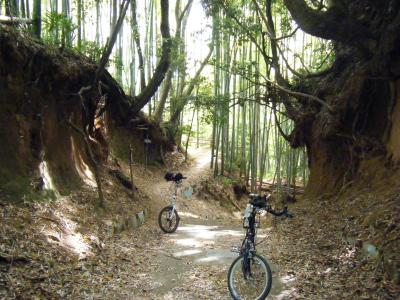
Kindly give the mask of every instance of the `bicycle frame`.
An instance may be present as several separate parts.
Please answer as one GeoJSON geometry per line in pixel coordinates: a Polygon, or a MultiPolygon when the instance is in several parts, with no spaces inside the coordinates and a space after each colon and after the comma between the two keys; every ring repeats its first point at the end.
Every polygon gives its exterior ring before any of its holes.
{"type": "Polygon", "coordinates": [[[250,199],[245,211],[243,221],[243,226],[247,231],[240,247],[233,247],[232,251],[239,253],[239,257],[236,258],[231,265],[228,272],[228,286],[231,296],[235,299],[242,299],[241,294],[246,294],[254,296],[252,290],[257,287],[256,296],[257,299],[265,299],[270,291],[272,284],[272,271],[267,261],[256,252],[256,245],[261,243],[256,241],[257,230],[260,220],[257,215],[261,212],[266,212],[276,216],[280,216],[293,217],[287,210],[287,207],[280,211],[275,211],[268,203],[269,195],[261,196],[254,194],[250,194],[250,199]]]}
{"type": "Polygon", "coordinates": [[[253,206],[248,219],[249,222],[245,237],[240,248],[239,255],[243,255],[243,263],[242,268],[244,279],[248,279],[252,276],[251,272],[250,261],[253,257],[256,252],[255,246],[256,228],[257,228],[256,224],[256,216],[257,210],[253,206]]]}
{"type": "Polygon", "coordinates": [[[246,247],[245,248],[246,241],[249,241],[252,249],[255,253],[255,240],[257,224],[256,219],[256,215],[257,211],[256,208],[252,207],[249,215],[247,218],[248,221],[248,225],[246,229],[246,234],[244,239],[240,250],[240,255],[244,251],[246,247]]]}
{"type": "Polygon", "coordinates": [[[158,223],[162,231],[166,233],[171,233],[175,232],[179,224],[180,219],[177,208],[177,202],[178,190],[182,183],[182,180],[187,178],[180,173],[174,174],[168,172],[165,176],[166,181],[171,183],[170,187],[166,195],[169,201],[169,204],[163,208],[161,210],[158,216],[158,223]]]}
{"type": "Polygon", "coordinates": [[[176,208],[177,192],[179,187],[181,183],[179,182],[175,182],[174,185],[174,191],[171,198],[170,199],[170,206],[172,206],[172,210],[170,212],[170,217],[174,215],[175,211],[177,210],[176,208]]]}

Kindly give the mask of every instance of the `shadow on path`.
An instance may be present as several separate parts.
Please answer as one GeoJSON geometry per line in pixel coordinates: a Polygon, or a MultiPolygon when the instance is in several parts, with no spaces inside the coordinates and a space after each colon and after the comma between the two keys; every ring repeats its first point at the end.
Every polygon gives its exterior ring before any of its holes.
{"type": "MultiPolygon", "coordinates": [[[[170,255],[161,257],[163,268],[155,276],[155,281],[159,282],[159,287],[152,291],[157,297],[157,299],[180,299],[179,289],[178,286],[187,279],[194,280],[193,285],[185,288],[188,291],[200,284],[201,276],[196,272],[209,272],[208,277],[210,281],[221,285],[214,287],[206,286],[210,283],[203,282],[204,285],[212,290],[218,291],[213,299],[230,299],[229,292],[227,287],[226,278],[229,267],[238,254],[231,251],[232,246],[236,246],[240,244],[244,236],[244,232],[243,228],[213,224],[211,221],[198,219],[184,219],[175,233],[168,235],[164,250],[170,255]]],[[[276,267],[268,261],[273,271],[273,285],[268,299],[286,299],[290,291],[285,290],[284,279],[276,276],[276,267]]],[[[260,238],[265,237],[267,230],[260,230],[259,235],[260,238]]]]}

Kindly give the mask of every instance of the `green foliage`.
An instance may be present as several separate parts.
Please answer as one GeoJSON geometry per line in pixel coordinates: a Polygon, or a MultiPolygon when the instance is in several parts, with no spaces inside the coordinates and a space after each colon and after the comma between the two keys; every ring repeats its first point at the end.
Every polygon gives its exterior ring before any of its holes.
{"type": "Polygon", "coordinates": [[[288,17],[287,13],[286,15],[283,15],[281,21],[280,25],[280,29],[283,34],[287,34],[291,32],[293,30],[292,25],[292,20],[288,17]]]}
{"type": "Polygon", "coordinates": [[[188,125],[184,125],[180,126],[180,130],[181,134],[186,134],[184,135],[192,134],[193,131],[191,131],[190,124],[186,124],[188,125]]]}
{"type": "MultiPolygon", "coordinates": [[[[75,31],[79,28],[77,25],[73,23],[72,19],[68,17],[61,13],[51,12],[47,12],[43,20],[43,39],[46,43],[60,47],[72,47],[72,42],[74,38],[75,31]]],[[[88,57],[93,61],[97,61],[100,59],[103,49],[94,42],[90,41],[82,40],[79,46],[76,50],[88,57]]],[[[123,63],[122,61],[118,62],[122,65],[123,63]]]]}
{"type": "MultiPolygon", "coordinates": [[[[96,61],[100,60],[103,50],[103,48],[99,46],[94,42],[90,41],[82,41],[81,44],[80,52],[91,59],[91,60],[96,61]]],[[[123,63],[122,59],[116,58],[116,64],[118,63],[122,68],[123,64],[123,63]]]]}
{"type": "Polygon", "coordinates": [[[44,34],[43,37],[44,41],[50,44],[58,46],[63,46],[72,47],[71,42],[72,42],[69,38],[77,28],[77,27],[73,22],[71,18],[67,17],[63,14],[54,12],[47,12],[45,16],[42,21],[43,23],[44,34]]]}
{"type": "Polygon", "coordinates": [[[312,67],[315,69],[323,69],[328,67],[331,66],[335,59],[335,51],[333,51],[333,44],[332,42],[320,41],[317,45],[317,47],[313,49],[313,54],[312,67]]]}
{"type": "Polygon", "coordinates": [[[48,200],[54,200],[56,197],[54,191],[50,190],[36,191],[33,187],[28,177],[13,174],[12,172],[8,172],[5,168],[0,173],[0,191],[1,197],[7,201],[17,203],[48,200]]]}
{"type": "MultiPolygon", "coordinates": [[[[186,61],[187,57],[186,58],[186,53],[181,51],[182,45],[183,47],[183,42],[182,38],[172,38],[171,57],[171,66],[177,68],[178,68],[184,65],[186,61]]],[[[160,53],[158,56],[162,55],[161,54],[161,49],[157,49],[160,53]]]]}
{"type": "Polygon", "coordinates": [[[229,178],[224,178],[222,182],[225,187],[233,185],[235,182],[236,184],[236,180],[229,178]]]}
{"type": "MultiPolygon", "coordinates": [[[[117,54],[112,60],[112,61],[114,65],[117,70],[123,68],[123,62],[122,57],[121,57],[117,54]]],[[[101,56],[101,51],[100,54],[101,56]]]]}
{"type": "Polygon", "coordinates": [[[4,193],[4,197],[8,200],[14,202],[20,202],[23,198],[25,196],[30,194],[31,192],[31,188],[28,180],[25,178],[21,176],[16,176],[11,180],[10,180],[2,185],[2,192],[4,193]]]}

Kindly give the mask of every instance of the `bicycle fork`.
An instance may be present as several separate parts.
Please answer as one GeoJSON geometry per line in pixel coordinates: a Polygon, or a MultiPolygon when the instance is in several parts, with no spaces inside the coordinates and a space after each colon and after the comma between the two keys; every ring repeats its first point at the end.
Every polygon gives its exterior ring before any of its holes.
{"type": "Polygon", "coordinates": [[[251,262],[253,258],[254,248],[253,243],[249,241],[247,241],[245,245],[245,247],[242,253],[243,254],[242,269],[243,275],[245,280],[251,279],[253,276],[252,277],[251,266],[251,262]]]}

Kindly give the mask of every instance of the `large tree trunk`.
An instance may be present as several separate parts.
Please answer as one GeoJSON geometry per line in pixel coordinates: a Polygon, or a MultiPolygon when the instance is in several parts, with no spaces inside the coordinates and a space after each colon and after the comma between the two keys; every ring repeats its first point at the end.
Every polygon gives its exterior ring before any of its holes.
{"type": "Polygon", "coordinates": [[[400,2],[390,0],[375,2],[365,0],[355,1],[343,1],[341,8],[334,6],[323,12],[313,10],[300,0],[284,0],[295,21],[306,31],[317,36],[334,40],[337,57],[331,73],[317,79],[310,79],[309,83],[313,87],[309,92],[325,99],[331,110],[326,109],[313,103],[302,103],[301,116],[295,120],[295,128],[291,136],[293,147],[306,145],[309,157],[310,179],[307,189],[308,193],[317,195],[322,192],[337,191],[359,177],[365,163],[377,157],[398,161],[400,150],[398,134],[400,119],[397,109],[400,105],[400,86],[399,82],[400,70],[400,2]],[[371,47],[374,43],[380,46],[375,48],[371,47]],[[343,13],[340,19],[336,13],[343,13]]]}
{"type": "MultiPolygon", "coordinates": [[[[181,12],[181,4],[180,0],[176,1],[175,10],[176,32],[174,38],[177,44],[175,47],[177,47],[176,52],[184,55],[184,48],[182,44],[184,44],[184,35],[186,24],[183,20],[188,17],[191,7],[193,0],[189,1],[181,12]]],[[[173,61],[171,66],[167,73],[164,86],[162,91],[160,100],[154,114],[154,120],[159,124],[162,120],[162,116],[172,85],[172,79],[176,71],[181,63],[173,61]]],[[[178,59],[180,57],[178,54],[178,59]]]]}
{"type": "Polygon", "coordinates": [[[161,0],[161,34],[163,39],[162,46],[162,52],[161,57],[152,77],[144,88],[137,96],[133,97],[133,104],[131,110],[133,114],[137,114],[151,99],[164,79],[165,75],[169,68],[170,64],[170,60],[171,45],[172,45],[169,27],[169,0],[161,0]]]}

